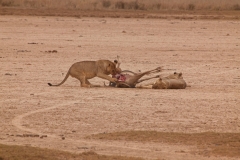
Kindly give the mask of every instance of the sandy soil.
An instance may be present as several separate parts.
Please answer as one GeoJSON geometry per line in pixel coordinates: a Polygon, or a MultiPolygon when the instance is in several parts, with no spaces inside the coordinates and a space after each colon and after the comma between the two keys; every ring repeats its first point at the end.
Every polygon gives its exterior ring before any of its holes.
{"type": "MultiPolygon", "coordinates": [[[[162,143],[143,143],[139,142],[90,140],[83,137],[93,134],[132,130],[152,130],[164,132],[179,132],[188,133],[211,132],[240,132],[240,67],[240,20],[194,20],[118,18],[85,18],[26,16],[0,16],[0,23],[0,104],[0,143],[9,144],[27,145],[69,151],[77,153],[91,150],[100,154],[113,155],[121,155],[141,157],[149,159],[203,159],[214,160],[221,158],[211,155],[199,155],[192,152],[197,150],[196,146],[174,145],[162,143]],[[47,82],[59,83],[64,77],[69,67],[75,62],[84,60],[115,59],[118,54],[122,59],[122,69],[127,69],[137,72],[152,69],[162,65],[166,70],[161,75],[167,75],[175,71],[182,72],[185,80],[191,86],[184,90],[121,89],[113,88],[80,88],[77,79],[69,78],[61,87],[48,87],[47,82]],[[48,135],[44,138],[34,137],[20,137],[22,134],[29,134],[48,135]]],[[[105,80],[98,78],[94,78],[90,82],[102,85],[105,80]]],[[[223,159],[233,159],[235,158],[221,157],[223,159]]]]}

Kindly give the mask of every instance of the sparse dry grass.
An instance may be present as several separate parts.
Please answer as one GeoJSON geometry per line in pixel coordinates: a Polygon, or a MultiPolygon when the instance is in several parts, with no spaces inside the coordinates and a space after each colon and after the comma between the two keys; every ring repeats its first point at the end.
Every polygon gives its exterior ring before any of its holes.
{"type": "Polygon", "coordinates": [[[202,1],[194,0],[147,0],[149,1],[143,0],[59,0],[55,1],[51,0],[0,0],[0,15],[21,15],[44,16],[62,16],[85,17],[92,17],[131,18],[153,18],[168,19],[170,14],[172,16],[169,18],[178,19],[240,19],[240,0],[200,0],[202,1]]]}
{"type": "Polygon", "coordinates": [[[175,144],[194,145],[195,145],[199,148],[199,152],[197,153],[203,154],[202,150],[204,150],[204,154],[206,154],[206,149],[209,154],[224,156],[233,157],[240,157],[240,133],[215,133],[211,132],[197,133],[178,133],[170,132],[172,133],[167,132],[145,131],[127,131],[125,132],[118,132],[112,133],[98,134],[87,137],[86,138],[94,139],[109,140],[121,140],[130,141],[151,142],[155,142],[175,144]]]}
{"type": "Polygon", "coordinates": [[[240,10],[240,1],[238,0],[194,0],[151,0],[145,1],[147,0],[86,0],[59,0],[55,1],[51,0],[0,0],[0,7],[12,7],[35,8],[48,8],[69,9],[92,10],[123,10],[121,9],[128,10],[184,10],[240,10]]]}
{"type": "Polygon", "coordinates": [[[74,160],[84,159],[85,160],[117,160],[115,159],[122,160],[142,160],[141,158],[137,158],[121,156],[111,156],[99,155],[96,153],[91,151],[89,152],[85,152],[81,154],[75,154],[67,152],[54,150],[37,148],[36,147],[22,146],[12,146],[0,144],[0,160],[48,160],[57,160],[61,159],[74,160]]]}

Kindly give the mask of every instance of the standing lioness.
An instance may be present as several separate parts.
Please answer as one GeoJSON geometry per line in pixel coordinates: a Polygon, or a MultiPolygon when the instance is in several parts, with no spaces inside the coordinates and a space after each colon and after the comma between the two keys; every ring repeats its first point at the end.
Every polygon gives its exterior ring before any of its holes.
{"type": "Polygon", "coordinates": [[[52,85],[51,83],[48,83],[49,86],[59,86],[65,82],[69,76],[69,75],[79,80],[81,84],[81,87],[89,87],[96,86],[98,85],[93,85],[87,80],[96,77],[102,78],[110,81],[111,82],[116,82],[117,80],[116,78],[112,78],[109,76],[108,75],[110,74],[115,75],[116,73],[116,64],[108,60],[99,60],[97,61],[85,61],[74,63],[69,69],[65,77],[62,82],[56,85],[52,85]]]}

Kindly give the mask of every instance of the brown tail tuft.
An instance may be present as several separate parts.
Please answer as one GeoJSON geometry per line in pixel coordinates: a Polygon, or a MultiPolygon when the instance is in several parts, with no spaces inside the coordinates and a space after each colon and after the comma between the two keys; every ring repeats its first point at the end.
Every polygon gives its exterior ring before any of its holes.
{"type": "Polygon", "coordinates": [[[50,83],[47,84],[50,86],[52,86],[52,84],[50,83]]]}

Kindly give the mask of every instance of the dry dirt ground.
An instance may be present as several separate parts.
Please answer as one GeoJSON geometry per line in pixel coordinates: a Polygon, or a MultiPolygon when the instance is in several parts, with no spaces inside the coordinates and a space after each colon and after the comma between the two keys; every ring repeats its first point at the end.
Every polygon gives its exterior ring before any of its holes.
{"type": "MultiPolygon", "coordinates": [[[[165,159],[169,160],[186,159],[212,160],[223,159],[237,159],[238,157],[221,157],[210,154],[196,154],[197,147],[193,145],[186,145],[155,142],[147,142],[116,140],[86,139],[85,137],[94,134],[135,130],[148,131],[189,133],[214,132],[225,133],[240,133],[240,127],[240,43],[240,20],[193,20],[126,18],[90,18],[34,16],[7,16],[0,16],[0,134],[0,143],[33,146],[44,148],[50,148],[78,153],[85,151],[93,151],[100,154],[111,155],[119,155],[139,157],[150,159],[165,159]],[[191,86],[183,90],[120,89],[116,88],[79,88],[79,81],[70,77],[61,87],[49,87],[47,83],[59,83],[64,77],[70,66],[76,61],[106,59],[114,60],[118,54],[122,59],[122,69],[127,69],[137,72],[152,69],[162,65],[165,69],[173,69],[163,71],[161,75],[167,75],[175,71],[182,72],[185,80],[191,86]],[[22,137],[23,134],[47,135],[47,137],[22,137]]],[[[98,78],[90,80],[93,84],[103,85],[105,80],[98,78]]]]}

